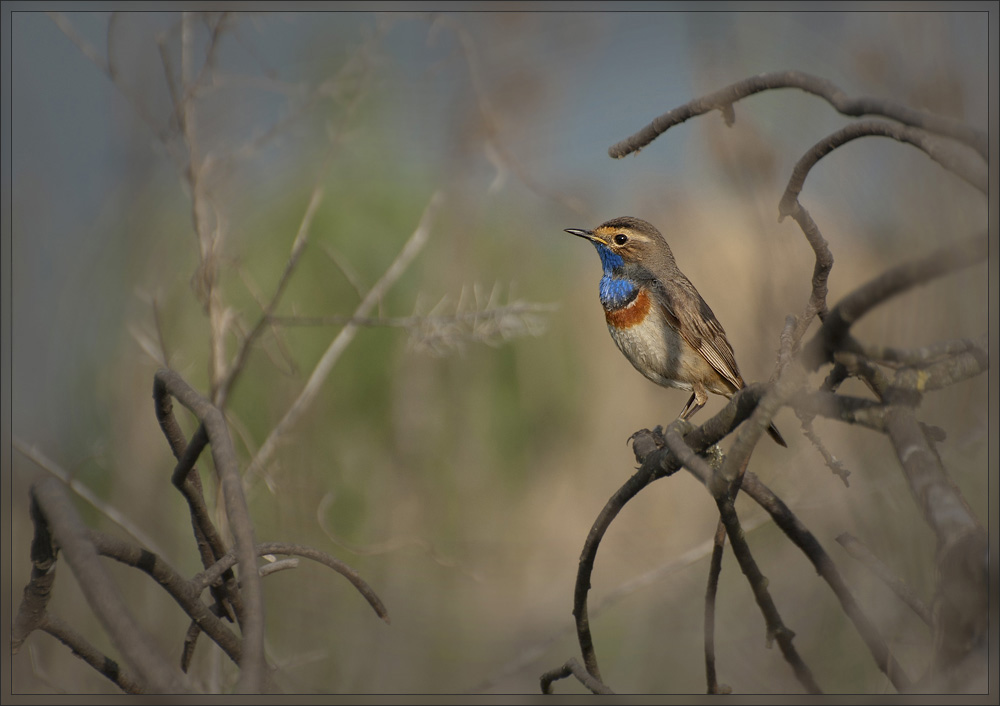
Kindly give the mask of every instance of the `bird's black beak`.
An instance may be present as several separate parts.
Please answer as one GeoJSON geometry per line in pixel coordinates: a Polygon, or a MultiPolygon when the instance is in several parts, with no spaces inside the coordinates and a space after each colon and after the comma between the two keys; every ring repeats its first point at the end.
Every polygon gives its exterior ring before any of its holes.
{"type": "Polygon", "coordinates": [[[593,241],[593,233],[592,231],[577,229],[563,229],[568,233],[587,239],[593,241]]]}

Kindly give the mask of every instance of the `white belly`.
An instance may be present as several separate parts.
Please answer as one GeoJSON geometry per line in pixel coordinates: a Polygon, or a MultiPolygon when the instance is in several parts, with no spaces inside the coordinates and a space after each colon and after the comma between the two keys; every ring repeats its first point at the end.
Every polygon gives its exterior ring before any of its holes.
{"type": "Polygon", "coordinates": [[[659,325],[658,312],[651,311],[643,322],[627,328],[619,328],[609,324],[609,332],[619,348],[637,370],[650,380],[660,385],[691,391],[693,386],[687,380],[690,376],[684,374],[684,368],[689,367],[691,363],[703,363],[700,356],[671,328],[659,325]],[[692,355],[698,360],[691,360],[692,355]]]}

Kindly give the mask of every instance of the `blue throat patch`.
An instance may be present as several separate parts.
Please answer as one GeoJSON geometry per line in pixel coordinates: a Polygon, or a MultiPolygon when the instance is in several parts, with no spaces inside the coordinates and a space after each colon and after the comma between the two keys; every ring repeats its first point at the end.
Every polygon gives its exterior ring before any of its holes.
{"type": "Polygon", "coordinates": [[[613,310],[625,305],[634,297],[638,286],[632,281],[621,276],[616,276],[615,270],[622,267],[624,263],[623,258],[602,244],[594,243],[601,260],[604,274],[600,282],[599,291],[602,304],[607,310],[613,310]]]}

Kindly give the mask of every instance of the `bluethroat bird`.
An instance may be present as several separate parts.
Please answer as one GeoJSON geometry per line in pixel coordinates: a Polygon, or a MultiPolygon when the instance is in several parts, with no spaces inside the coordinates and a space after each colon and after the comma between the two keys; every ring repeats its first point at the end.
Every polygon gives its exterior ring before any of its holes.
{"type": "MultiPolygon", "coordinates": [[[[733,350],[719,321],[691,282],[679,269],[669,246],[659,231],[648,222],[633,217],[620,217],[603,223],[594,230],[566,229],[568,233],[587,239],[596,247],[603,269],[599,292],[609,330],[617,346],[637,370],[650,380],[662,386],[692,391],[692,395],[679,416],[686,420],[704,406],[710,392],[730,398],[745,385],[738,368],[733,350]]],[[[788,446],[772,423],[767,432],[781,446],[788,446]]]]}

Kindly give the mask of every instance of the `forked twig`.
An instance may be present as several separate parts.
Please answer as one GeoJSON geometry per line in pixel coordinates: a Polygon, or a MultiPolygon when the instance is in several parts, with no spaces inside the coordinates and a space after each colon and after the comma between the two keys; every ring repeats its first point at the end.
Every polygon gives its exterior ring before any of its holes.
{"type": "MultiPolygon", "coordinates": [[[[338,333],[314,368],[305,386],[279,422],[268,435],[250,464],[245,475],[245,482],[250,483],[254,477],[262,471],[271,458],[281,440],[309,406],[344,350],[353,339],[359,329],[358,324],[348,323],[338,333]]],[[[421,218],[419,224],[391,264],[358,305],[352,317],[365,318],[369,312],[402,274],[423,247],[429,237],[432,219],[443,200],[442,193],[436,192],[432,197],[421,218]]]]}

